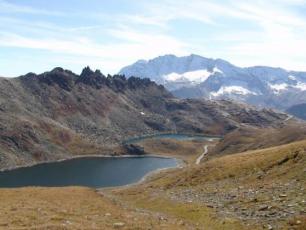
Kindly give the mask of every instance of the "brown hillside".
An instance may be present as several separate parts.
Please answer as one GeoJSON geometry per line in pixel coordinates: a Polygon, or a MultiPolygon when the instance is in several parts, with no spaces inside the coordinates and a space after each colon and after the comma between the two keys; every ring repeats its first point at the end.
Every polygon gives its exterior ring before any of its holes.
{"type": "Polygon", "coordinates": [[[105,76],[98,71],[93,72],[87,66],[79,76],[61,67],[39,75],[31,73],[14,79],[0,78],[0,167],[3,168],[43,161],[60,159],[82,154],[111,154],[112,148],[125,139],[135,136],[152,133],[163,132],[205,133],[222,135],[238,128],[243,123],[253,127],[277,127],[288,116],[268,110],[261,110],[227,101],[181,100],[175,98],[161,86],[149,80],[131,77],[127,79],[123,76],[105,76]]]}

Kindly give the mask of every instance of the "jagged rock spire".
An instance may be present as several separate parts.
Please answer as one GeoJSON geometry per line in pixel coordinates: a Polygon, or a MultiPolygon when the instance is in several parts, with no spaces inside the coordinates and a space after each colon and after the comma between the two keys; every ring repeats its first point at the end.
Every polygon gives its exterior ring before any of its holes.
{"type": "Polygon", "coordinates": [[[94,73],[90,68],[89,66],[86,66],[82,71],[80,76],[82,77],[86,77],[94,74],[94,73]]]}

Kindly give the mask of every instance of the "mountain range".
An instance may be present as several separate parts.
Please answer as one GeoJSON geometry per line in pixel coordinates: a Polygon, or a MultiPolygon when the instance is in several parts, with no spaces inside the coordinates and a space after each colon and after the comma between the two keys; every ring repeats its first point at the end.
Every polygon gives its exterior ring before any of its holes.
{"type": "Polygon", "coordinates": [[[231,99],[263,107],[268,107],[285,110],[292,106],[306,102],[306,72],[290,71],[280,68],[261,66],[242,68],[234,65],[222,59],[212,59],[194,55],[179,57],[172,55],[164,55],[148,61],[141,60],[129,66],[122,68],[119,73],[128,77],[133,76],[144,78],[149,78],[159,84],[162,84],[176,96],[180,98],[230,99],[231,99]]]}
{"type": "Polygon", "coordinates": [[[223,135],[241,127],[266,127],[279,126],[289,117],[285,114],[266,109],[259,109],[249,106],[224,100],[216,101],[193,99],[177,99],[162,86],[157,84],[149,79],[142,79],[134,77],[126,78],[120,75],[108,76],[103,75],[99,70],[93,71],[87,66],[80,75],[61,68],[56,68],[50,71],[39,74],[30,73],[16,78],[0,78],[0,167],[3,168],[71,157],[76,155],[91,154],[118,154],[114,149],[127,139],[137,136],[155,133],[171,132],[186,133],[201,133],[223,135]]]}

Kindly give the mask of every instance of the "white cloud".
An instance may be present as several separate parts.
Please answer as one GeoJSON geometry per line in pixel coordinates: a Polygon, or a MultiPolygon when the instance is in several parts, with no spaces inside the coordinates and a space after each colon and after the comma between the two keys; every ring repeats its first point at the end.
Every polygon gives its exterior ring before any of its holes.
{"type": "Polygon", "coordinates": [[[0,12],[8,13],[22,13],[29,14],[46,15],[57,16],[61,15],[61,16],[65,14],[63,12],[40,9],[35,8],[24,5],[17,4],[13,4],[3,0],[0,0],[0,12]]]}
{"type": "Polygon", "coordinates": [[[254,1],[250,2],[240,1],[235,1],[235,7],[237,14],[232,16],[234,16],[255,21],[256,22],[263,26],[267,23],[274,24],[294,26],[305,26],[305,18],[302,17],[288,9],[289,8],[288,4],[280,4],[275,1],[254,1]]]}
{"type": "Polygon", "coordinates": [[[257,0],[252,1],[234,0],[215,1],[209,0],[190,0],[136,1],[138,12],[126,12],[122,14],[105,15],[105,12],[92,12],[84,15],[74,12],[68,14],[57,11],[50,11],[17,4],[13,4],[6,1],[0,0],[0,13],[5,12],[0,18],[0,46],[23,48],[48,51],[53,54],[58,54],[59,60],[68,63],[83,64],[77,60],[82,60],[84,65],[92,63],[95,67],[99,63],[109,71],[114,73],[122,67],[139,59],[147,59],[168,53],[179,55],[185,55],[189,53],[196,53],[205,56],[227,59],[238,65],[246,66],[255,65],[268,65],[279,66],[291,69],[306,70],[306,17],[298,12],[297,8],[306,2],[305,0],[273,0],[269,1],[257,0]],[[40,16],[45,15],[63,16],[68,18],[89,16],[95,24],[68,26],[42,17],[41,20],[29,21],[14,17],[10,13],[32,14],[40,16]],[[176,20],[180,22],[184,20],[194,26],[190,20],[199,22],[203,27],[199,26],[199,31],[209,28],[209,34],[198,33],[190,34],[188,39],[179,36],[175,36],[171,33],[184,30],[172,22],[176,20]],[[243,22],[244,26],[240,26],[238,22],[243,22]],[[104,23],[106,20],[108,24],[107,28],[104,23]],[[103,40],[99,36],[108,38],[103,40]]]}
{"type": "MultiPolygon", "coordinates": [[[[45,50],[53,53],[80,56],[82,60],[87,60],[92,62],[93,58],[101,60],[101,66],[104,66],[109,71],[113,73],[117,72],[123,65],[127,65],[136,60],[134,59],[139,57],[148,58],[164,54],[165,53],[174,53],[178,55],[186,54],[185,44],[170,36],[159,34],[150,34],[132,30],[127,28],[125,29],[114,29],[107,31],[113,36],[120,40],[120,41],[107,44],[102,44],[89,39],[85,37],[72,38],[66,39],[68,40],[57,38],[33,38],[10,33],[0,32],[0,46],[25,48],[32,49],[45,50]],[[112,65],[106,67],[105,63],[112,65]]],[[[82,64],[84,65],[91,64],[85,62],[82,64]]]]}
{"type": "Polygon", "coordinates": [[[280,66],[291,69],[306,70],[305,58],[306,46],[306,17],[298,12],[297,7],[306,3],[306,0],[273,0],[269,1],[257,0],[252,1],[232,0],[222,2],[193,0],[186,1],[178,0],[167,0],[162,3],[148,3],[143,7],[147,9],[147,17],[142,16],[138,19],[144,19],[145,22],[166,27],[170,21],[175,20],[190,19],[198,21],[213,27],[214,38],[209,41],[205,38],[198,38],[198,44],[195,43],[188,46],[195,53],[216,57],[216,53],[222,58],[227,58],[231,61],[235,61],[239,65],[247,66],[254,65],[267,65],[280,66]],[[227,24],[227,19],[241,20],[245,24],[249,24],[251,28],[241,27],[239,25],[227,24]],[[232,33],[227,30],[222,33],[222,29],[232,27],[232,33]],[[225,45],[221,48],[218,44],[221,40],[225,45]]]}
{"type": "Polygon", "coordinates": [[[190,19],[209,24],[218,24],[217,22],[221,18],[235,18],[253,21],[258,23],[269,22],[286,25],[297,26],[305,25],[305,18],[288,9],[293,5],[298,5],[306,2],[303,0],[274,0],[268,1],[256,0],[252,1],[232,0],[218,2],[210,0],[166,0],[161,3],[159,2],[146,2],[143,6],[146,14],[134,15],[129,18],[136,20],[134,21],[140,23],[165,26],[165,24],[172,20],[181,19],[190,19]]]}

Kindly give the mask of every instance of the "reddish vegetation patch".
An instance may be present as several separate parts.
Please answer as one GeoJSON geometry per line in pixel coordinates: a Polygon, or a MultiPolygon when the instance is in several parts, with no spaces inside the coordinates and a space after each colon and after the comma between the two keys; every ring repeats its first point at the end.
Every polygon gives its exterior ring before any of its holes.
{"type": "Polygon", "coordinates": [[[61,131],[58,132],[58,136],[61,141],[64,145],[66,145],[71,141],[71,137],[69,133],[69,132],[61,130],[61,131]]]}

